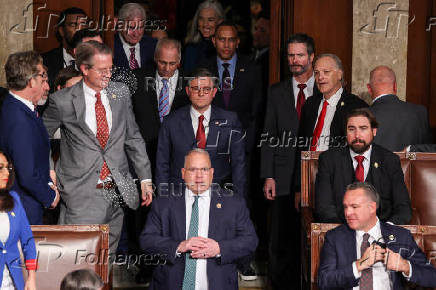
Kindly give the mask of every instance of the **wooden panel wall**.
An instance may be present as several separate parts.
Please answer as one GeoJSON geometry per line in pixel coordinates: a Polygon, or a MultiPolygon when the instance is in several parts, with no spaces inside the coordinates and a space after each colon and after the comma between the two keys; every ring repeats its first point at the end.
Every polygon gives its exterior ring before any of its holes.
{"type": "MultiPolygon", "coordinates": [[[[33,33],[34,49],[40,52],[45,52],[60,45],[55,36],[55,26],[59,18],[61,11],[70,7],[77,7],[83,9],[88,14],[88,18],[95,20],[90,28],[100,28],[102,24],[102,15],[104,15],[103,30],[106,26],[107,21],[109,14],[113,24],[113,0],[46,0],[42,2],[34,0],[33,9],[34,16],[33,18],[35,31],[33,33]]],[[[104,34],[105,42],[109,44],[113,43],[113,32],[110,28],[109,31],[105,31],[104,34]]]]}

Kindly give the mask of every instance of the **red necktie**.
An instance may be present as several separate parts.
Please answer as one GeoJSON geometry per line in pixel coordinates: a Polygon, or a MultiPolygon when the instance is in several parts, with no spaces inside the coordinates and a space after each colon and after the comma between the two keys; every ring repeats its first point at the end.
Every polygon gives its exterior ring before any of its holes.
{"type": "Polygon", "coordinates": [[[135,54],[135,47],[131,47],[133,48],[130,48],[130,52],[129,65],[131,70],[138,69],[139,67],[139,65],[136,59],[135,54]]]}
{"type": "Polygon", "coordinates": [[[316,126],[314,131],[310,148],[310,151],[316,151],[316,150],[318,143],[323,127],[328,104],[327,100],[324,100],[322,110],[318,118],[316,126]]]}
{"type": "Polygon", "coordinates": [[[199,116],[197,133],[196,134],[197,147],[203,149],[205,149],[206,144],[205,129],[203,124],[204,116],[202,115],[200,116],[199,116]]]}
{"type": "Polygon", "coordinates": [[[297,98],[297,103],[296,108],[298,115],[299,120],[301,118],[301,114],[302,108],[305,102],[305,98],[304,89],[308,86],[305,84],[299,84],[296,86],[300,89],[297,98]]]}
{"type": "MultiPolygon", "coordinates": [[[[98,91],[95,95],[96,99],[95,106],[96,119],[97,127],[97,133],[96,137],[99,142],[102,149],[104,149],[107,143],[109,136],[109,129],[106,117],[106,112],[101,100],[101,96],[98,91]]],[[[110,171],[105,160],[101,170],[100,176],[100,180],[105,180],[110,173],[110,171]]]]}
{"type": "Polygon", "coordinates": [[[364,156],[360,155],[354,157],[358,163],[358,164],[355,171],[355,175],[356,179],[360,182],[364,182],[364,169],[363,164],[364,156]]]}
{"type": "MultiPolygon", "coordinates": [[[[373,288],[373,278],[372,267],[369,268],[362,271],[359,283],[359,289],[362,290],[372,290],[373,288]]],[[[361,245],[361,256],[363,256],[363,255],[366,250],[370,245],[369,241],[368,241],[370,236],[367,232],[363,235],[363,239],[361,245]]]]}

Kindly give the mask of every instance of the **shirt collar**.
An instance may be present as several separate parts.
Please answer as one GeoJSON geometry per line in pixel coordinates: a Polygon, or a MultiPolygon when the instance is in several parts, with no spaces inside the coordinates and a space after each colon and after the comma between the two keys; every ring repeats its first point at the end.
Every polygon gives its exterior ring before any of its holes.
{"type": "MultiPolygon", "coordinates": [[[[379,220],[377,216],[377,221],[376,223],[367,233],[375,240],[378,241],[378,239],[382,237],[380,225],[380,221],[379,220]]],[[[367,232],[361,230],[356,230],[356,235],[357,239],[361,240],[363,239],[363,235],[367,232]]]]}
{"type": "Polygon", "coordinates": [[[23,103],[32,111],[36,110],[35,109],[35,106],[31,101],[19,96],[15,94],[10,91],[8,92],[15,98],[23,103]]]}
{"type": "Polygon", "coordinates": [[[211,105],[209,105],[209,108],[202,114],[200,113],[195,109],[191,106],[191,110],[190,108],[191,113],[191,117],[197,119],[202,115],[203,115],[207,123],[210,121],[211,111],[211,105]]]}
{"type": "MultiPolygon", "coordinates": [[[[330,106],[336,106],[340,99],[343,91],[343,90],[342,86],[338,91],[327,100],[330,106]]],[[[324,98],[323,98],[324,100],[326,99],[324,98]]]]}
{"type": "Polygon", "coordinates": [[[119,37],[122,43],[123,47],[129,49],[134,47],[135,49],[135,54],[137,50],[140,49],[140,45],[139,43],[141,42],[139,42],[134,45],[133,46],[126,42],[123,37],[121,33],[119,33],[119,37]]]}
{"type": "MultiPolygon", "coordinates": [[[[304,84],[308,85],[306,86],[308,87],[312,86],[313,88],[315,80],[314,77],[314,76],[312,73],[312,75],[304,84]]],[[[294,87],[295,87],[299,84],[301,84],[294,78],[296,77],[292,76],[292,82],[294,87]]]]}
{"type": "MultiPolygon", "coordinates": [[[[178,73],[179,75],[178,68],[170,78],[168,78],[169,86],[171,88],[176,88],[177,83],[178,79],[178,73]]],[[[163,78],[159,75],[158,71],[156,69],[156,74],[155,74],[157,82],[160,83],[161,83],[163,78]]]]}
{"type": "Polygon", "coordinates": [[[63,48],[63,58],[66,65],[67,66],[69,66],[70,65],[72,60],[75,60],[75,58],[67,52],[65,48],[63,48]]]}
{"type": "MultiPolygon", "coordinates": [[[[84,93],[90,95],[94,97],[96,93],[96,91],[89,87],[85,82],[84,80],[83,82],[83,87],[84,93]]],[[[101,95],[105,94],[105,89],[104,89],[100,91],[100,93],[101,95]]]]}
{"type": "Polygon", "coordinates": [[[373,100],[373,103],[379,99],[380,99],[384,96],[389,95],[391,94],[382,94],[378,96],[373,100]]]}
{"type": "Polygon", "coordinates": [[[365,160],[370,160],[370,158],[372,150],[372,144],[371,144],[368,150],[363,153],[364,154],[359,154],[355,152],[351,149],[351,147],[349,148],[351,157],[354,159],[355,156],[359,156],[360,155],[364,156],[365,160]]]}
{"type": "Polygon", "coordinates": [[[220,68],[224,68],[222,66],[223,63],[228,63],[230,64],[229,69],[234,68],[235,68],[236,63],[237,59],[237,53],[235,53],[231,59],[227,61],[222,60],[218,55],[217,57],[218,67],[220,68]]]}

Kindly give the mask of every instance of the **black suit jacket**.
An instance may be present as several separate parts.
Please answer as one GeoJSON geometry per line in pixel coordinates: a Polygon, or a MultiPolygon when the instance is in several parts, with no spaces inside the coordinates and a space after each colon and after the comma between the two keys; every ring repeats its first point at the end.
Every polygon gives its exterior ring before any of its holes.
{"type": "MultiPolygon", "coordinates": [[[[373,143],[370,161],[370,168],[367,177],[365,181],[373,185],[376,189],[380,196],[380,205],[377,211],[377,215],[381,221],[388,221],[398,224],[406,224],[411,220],[412,212],[409,194],[406,187],[400,161],[397,155],[378,145],[373,143]]],[[[320,154],[318,164],[318,171],[315,184],[315,211],[317,221],[328,223],[341,223],[345,222],[343,205],[342,203],[346,188],[346,186],[356,181],[355,174],[351,157],[349,147],[330,149],[320,154]]]]}
{"type": "MultiPolygon", "coordinates": [[[[336,109],[330,128],[330,137],[329,148],[345,146],[346,142],[345,120],[348,113],[354,109],[368,106],[364,101],[355,95],[347,92],[344,89],[340,99],[337,104],[336,109]]],[[[323,98],[322,94],[314,94],[313,96],[307,99],[302,109],[299,134],[306,142],[301,144],[301,150],[307,150],[310,148],[310,138],[312,137],[318,117],[318,110],[323,98]]]]}
{"type": "MultiPolygon", "coordinates": [[[[246,148],[247,152],[251,152],[255,144],[256,130],[259,124],[262,119],[259,113],[262,100],[262,84],[260,68],[251,61],[250,61],[248,57],[238,54],[233,81],[229,106],[226,108],[223,97],[222,91],[218,90],[212,104],[223,109],[233,111],[237,113],[238,117],[247,133],[246,140],[246,148]]],[[[213,56],[204,66],[206,67],[214,73],[217,78],[219,78],[217,63],[217,58],[213,56]]]]}
{"type": "MultiPolygon", "coordinates": [[[[156,70],[155,66],[150,66],[133,71],[133,72],[137,80],[137,88],[135,92],[132,96],[132,102],[134,115],[142,136],[146,143],[147,151],[152,167],[153,173],[154,173],[156,161],[156,154],[159,131],[161,125],[158,108],[158,94],[155,89],[156,70]]],[[[189,100],[186,93],[183,81],[183,72],[179,69],[178,83],[173,101],[171,105],[170,114],[179,108],[189,104],[189,100]]]]}
{"type": "MultiPolygon", "coordinates": [[[[297,112],[295,108],[295,98],[291,80],[287,80],[279,83],[273,84],[268,90],[268,97],[263,131],[260,139],[261,149],[261,178],[274,178],[276,185],[276,194],[279,196],[288,195],[295,190],[299,190],[300,181],[298,173],[294,175],[294,172],[299,172],[300,159],[297,155],[298,135],[299,122],[297,112]]],[[[313,89],[314,94],[320,94],[315,85],[313,89]]]]}
{"type": "MultiPolygon", "coordinates": [[[[325,236],[325,241],[321,252],[318,276],[318,285],[320,289],[328,289],[332,290],[341,289],[351,289],[359,284],[359,279],[355,279],[352,268],[352,264],[357,260],[356,245],[356,232],[352,230],[346,225],[342,225],[327,232],[325,236]]],[[[412,268],[410,282],[425,287],[436,287],[436,270],[428,261],[423,251],[419,248],[410,232],[406,229],[386,223],[381,222],[380,227],[381,233],[387,247],[392,251],[400,254],[402,258],[408,260],[412,268]],[[393,236],[393,240],[389,239],[393,236]]],[[[392,290],[398,290],[405,289],[404,285],[405,279],[403,275],[399,272],[393,271],[389,273],[389,277],[392,282],[392,290]]]]}
{"type": "Polygon", "coordinates": [[[56,77],[60,70],[64,68],[63,50],[63,46],[59,46],[59,47],[53,49],[47,52],[42,54],[43,60],[43,64],[47,67],[48,71],[48,75],[50,88],[50,91],[53,92],[55,91],[54,85],[54,81],[56,77]]]}
{"type": "MultiPolygon", "coordinates": [[[[146,35],[144,35],[140,42],[140,67],[142,68],[153,64],[154,53],[155,47],[157,43],[157,40],[146,35]]],[[[113,60],[113,64],[118,67],[123,67],[128,69],[130,68],[129,64],[129,60],[123,48],[123,45],[119,33],[116,33],[114,37],[114,47],[113,60]]]]}
{"type": "Polygon", "coordinates": [[[370,108],[377,120],[379,125],[374,142],[392,151],[401,151],[407,146],[413,144],[419,144],[432,143],[431,135],[427,111],[424,106],[405,102],[400,100],[396,95],[385,95],[375,101],[370,108]]]}

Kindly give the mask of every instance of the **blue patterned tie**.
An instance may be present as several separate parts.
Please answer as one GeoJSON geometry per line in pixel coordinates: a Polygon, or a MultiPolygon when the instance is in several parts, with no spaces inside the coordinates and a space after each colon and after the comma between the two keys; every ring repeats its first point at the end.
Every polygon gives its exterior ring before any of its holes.
{"type": "MultiPolygon", "coordinates": [[[[195,290],[196,270],[197,259],[190,258],[190,253],[185,253],[185,268],[183,284],[183,290],[195,290]]],[[[198,200],[199,196],[196,194],[192,209],[190,223],[188,235],[187,239],[198,236],[199,211],[198,208],[198,200]]]]}
{"type": "Polygon", "coordinates": [[[160,120],[162,123],[163,117],[167,115],[169,111],[169,97],[168,80],[166,79],[162,79],[163,86],[160,92],[159,97],[159,103],[158,107],[160,120]]]}

